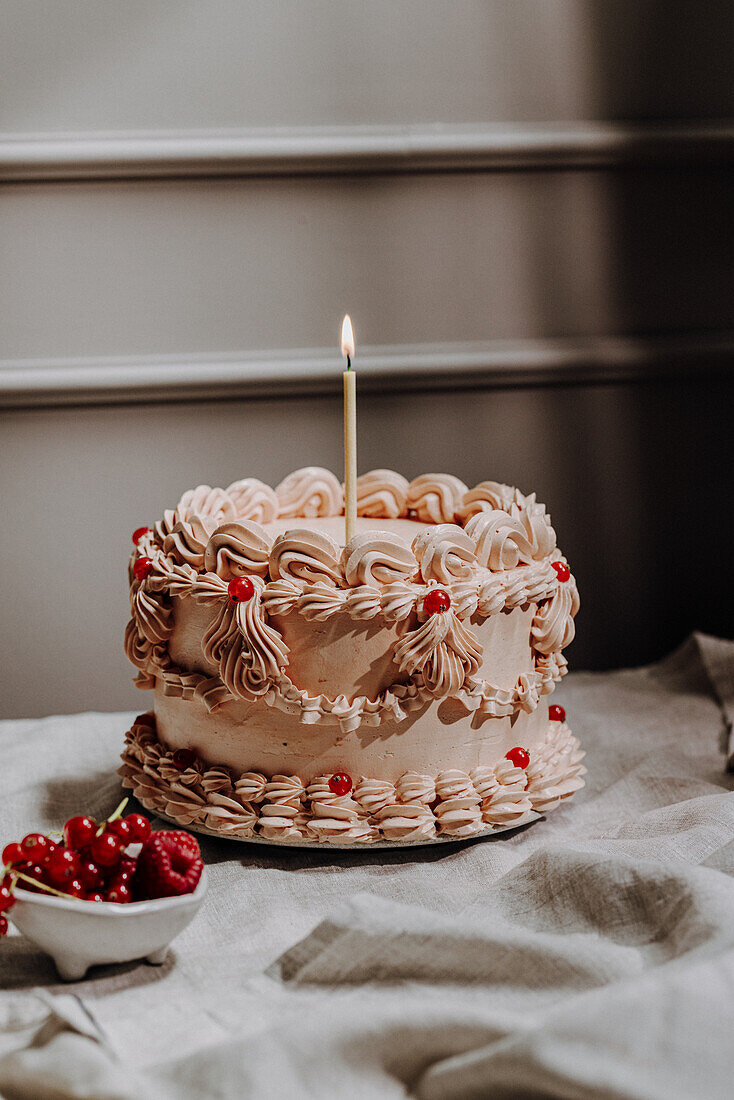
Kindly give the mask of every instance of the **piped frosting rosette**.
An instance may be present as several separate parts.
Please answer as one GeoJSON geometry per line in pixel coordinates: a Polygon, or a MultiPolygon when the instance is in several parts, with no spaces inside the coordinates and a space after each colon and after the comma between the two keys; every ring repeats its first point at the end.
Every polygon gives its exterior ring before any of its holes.
{"type": "Polygon", "coordinates": [[[436,698],[456,694],[463,685],[467,677],[476,673],[481,664],[482,648],[473,632],[450,610],[430,616],[415,629],[404,634],[395,647],[394,656],[399,669],[411,676],[419,672],[428,691],[436,698]]]}

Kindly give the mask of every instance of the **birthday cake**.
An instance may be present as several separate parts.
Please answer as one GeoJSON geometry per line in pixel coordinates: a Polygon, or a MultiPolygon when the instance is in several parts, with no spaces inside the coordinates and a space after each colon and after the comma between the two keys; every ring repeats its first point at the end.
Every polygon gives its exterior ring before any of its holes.
{"type": "Polygon", "coordinates": [[[154,710],[138,717],[127,735],[120,775],[144,807],[183,826],[237,838],[296,844],[420,843],[475,836],[523,824],[558,806],[583,785],[582,754],[560,708],[545,701],[567,669],[562,650],[573,640],[578,591],[543,504],[509,486],[487,481],[470,489],[452,474],[426,474],[410,482],[394,471],[375,470],[357,479],[357,531],[345,546],[343,487],[330,471],[310,467],[293,473],[274,489],[250,477],[222,489],[201,486],[185,493],[154,527],[136,530],[129,574],[132,616],[125,634],[125,652],[138,671],[136,684],[154,692],[154,710]]]}

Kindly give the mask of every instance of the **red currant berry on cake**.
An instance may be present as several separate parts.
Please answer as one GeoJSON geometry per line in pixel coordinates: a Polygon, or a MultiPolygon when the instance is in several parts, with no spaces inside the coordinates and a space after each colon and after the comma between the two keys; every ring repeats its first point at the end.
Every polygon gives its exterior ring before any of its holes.
{"type": "Polygon", "coordinates": [[[182,772],[195,763],[196,757],[195,753],[192,749],[183,748],[175,751],[172,756],[172,762],[174,767],[182,772]]]}
{"type": "Polygon", "coordinates": [[[10,889],[5,886],[0,886],[0,913],[9,910],[15,903],[15,899],[10,889]]]}
{"type": "Polygon", "coordinates": [[[255,591],[253,583],[250,577],[234,577],[229,583],[228,588],[229,599],[233,603],[237,603],[246,602],[251,599],[255,591]]]}
{"type": "Polygon", "coordinates": [[[142,581],[149,575],[153,568],[153,561],[148,557],[140,557],[135,562],[133,566],[133,573],[137,580],[142,581]]]}
{"type": "Polygon", "coordinates": [[[82,883],[79,879],[74,879],[64,885],[64,892],[73,897],[84,899],[86,896],[86,890],[82,883]]]}
{"type": "Polygon", "coordinates": [[[347,795],[352,789],[353,785],[351,777],[345,773],[334,773],[329,780],[329,787],[333,794],[341,797],[347,795]]]}
{"type": "Polygon", "coordinates": [[[5,846],[2,853],[2,862],[3,866],[19,863],[25,859],[20,843],[14,842],[5,846]]]}
{"type": "Polygon", "coordinates": [[[564,562],[560,561],[550,563],[553,569],[554,569],[560,582],[567,582],[571,575],[570,570],[564,562]]]}
{"type": "Polygon", "coordinates": [[[150,834],[151,830],[150,822],[141,814],[134,813],[126,816],[125,820],[130,828],[130,843],[144,843],[150,834]]]}
{"type": "Polygon", "coordinates": [[[67,847],[79,850],[91,843],[97,831],[98,825],[92,818],[85,815],[79,815],[68,820],[64,827],[64,837],[67,847]]]}
{"type": "Polygon", "coordinates": [[[83,900],[97,902],[102,902],[105,900],[103,894],[98,891],[94,891],[86,894],[83,900]]]}
{"type": "Polygon", "coordinates": [[[515,746],[506,753],[506,758],[516,767],[523,769],[528,767],[530,760],[530,756],[526,749],[520,746],[515,746]]]}
{"type": "Polygon", "coordinates": [[[102,868],[110,868],[118,865],[122,856],[122,852],[124,845],[120,838],[110,832],[105,832],[94,838],[91,847],[91,853],[93,861],[102,868]]]}
{"type": "Polygon", "coordinates": [[[0,916],[0,936],[6,935],[8,931],[8,921],[4,916],[0,916]]]}
{"type": "Polygon", "coordinates": [[[150,533],[150,528],[146,526],[138,527],[132,534],[132,539],[133,543],[137,546],[141,539],[146,535],[150,533]]]}
{"type": "Polygon", "coordinates": [[[451,607],[451,600],[449,595],[444,589],[438,588],[433,588],[427,593],[424,599],[424,610],[427,616],[446,611],[451,607]]]}
{"type": "Polygon", "coordinates": [[[564,722],[566,718],[566,713],[564,708],[559,705],[555,704],[548,707],[548,714],[549,720],[555,722],[564,722]]]}
{"type": "Polygon", "coordinates": [[[56,885],[62,885],[76,879],[81,861],[79,854],[75,851],[58,845],[50,855],[47,869],[49,881],[56,885]]]}
{"type": "Polygon", "coordinates": [[[24,858],[39,862],[46,854],[50,847],[51,843],[47,837],[39,833],[31,833],[26,835],[20,843],[21,850],[23,854],[24,858]]]}

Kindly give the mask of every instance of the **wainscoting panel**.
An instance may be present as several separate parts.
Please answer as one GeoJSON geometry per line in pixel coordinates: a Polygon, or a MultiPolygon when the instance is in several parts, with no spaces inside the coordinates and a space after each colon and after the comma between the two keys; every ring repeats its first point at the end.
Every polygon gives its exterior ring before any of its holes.
{"type": "Polygon", "coordinates": [[[360,345],[383,346],[729,330],[734,328],[734,253],[731,243],[731,197],[734,172],[728,168],[657,168],[644,170],[384,175],[327,178],[7,184],[0,205],[0,296],[5,311],[0,353],[2,361],[91,358],[126,357],[243,355],[248,352],[335,347],[342,313],[352,313],[360,345]]]}

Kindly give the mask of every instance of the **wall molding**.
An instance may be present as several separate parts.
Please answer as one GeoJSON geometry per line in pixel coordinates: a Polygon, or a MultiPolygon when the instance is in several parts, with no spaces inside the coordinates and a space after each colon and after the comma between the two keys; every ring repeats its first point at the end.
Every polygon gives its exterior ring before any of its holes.
{"type": "MultiPolygon", "coordinates": [[[[734,360],[734,332],[677,335],[605,336],[393,346],[360,349],[357,366],[361,391],[383,392],[481,387],[521,387],[557,384],[601,384],[731,370],[734,360]]],[[[339,393],[341,385],[341,364],[337,349],[314,348],[212,355],[83,358],[0,361],[0,407],[7,409],[54,405],[103,404],[339,393]]]]}
{"type": "Polygon", "coordinates": [[[688,123],[642,124],[591,121],[574,123],[478,125],[439,124],[392,127],[369,126],[121,133],[0,134],[0,182],[196,177],[427,172],[480,170],[484,171],[601,168],[654,163],[693,163],[734,160],[734,120],[702,120],[688,123]]]}

